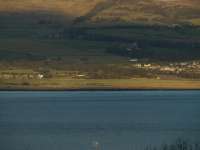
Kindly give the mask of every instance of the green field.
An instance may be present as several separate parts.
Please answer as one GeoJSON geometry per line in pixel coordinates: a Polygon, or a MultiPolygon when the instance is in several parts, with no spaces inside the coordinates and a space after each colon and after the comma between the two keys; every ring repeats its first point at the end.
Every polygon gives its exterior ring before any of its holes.
{"type": "Polygon", "coordinates": [[[0,81],[0,91],[1,89],[14,90],[12,89],[21,90],[79,90],[89,90],[93,89],[100,90],[121,90],[125,89],[129,90],[140,89],[189,89],[200,89],[200,80],[161,80],[142,78],[139,78],[135,79],[108,79],[104,80],[100,79],[89,79],[91,80],[83,79],[55,79],[24,81],[15,80],[5,81],[0,81]]]}

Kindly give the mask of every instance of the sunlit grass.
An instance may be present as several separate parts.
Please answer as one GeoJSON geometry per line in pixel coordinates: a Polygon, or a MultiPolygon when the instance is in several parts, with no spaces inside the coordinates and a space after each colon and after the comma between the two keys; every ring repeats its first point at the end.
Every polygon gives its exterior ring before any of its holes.
{"type": "Polygon", "coordinates": [[[200,87],[200,80],[184,80],[186,79],[178,80],[165,80],[149,79],[145,78],[129,79],[72,79],[56,78],[52,78],[54,79],[49,79],[35,80],[37,79],[29,80],[2,80],[0,86],[0,88],[8,87],[12,88],[39,89],[90,89],[199,89],[200,87]]]}

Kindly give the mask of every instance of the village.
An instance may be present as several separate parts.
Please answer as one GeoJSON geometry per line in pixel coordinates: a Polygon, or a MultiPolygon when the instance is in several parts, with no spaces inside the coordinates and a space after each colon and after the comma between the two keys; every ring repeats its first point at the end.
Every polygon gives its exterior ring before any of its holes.
{"type": "Polygon", "coordinates": [[[146,63],[137,59],[130,59],[128,64],[124,65],[120,68],[115,68],[118,66],[112,66],[112,68],[107,68],[105,71],[105,68],[100,68],[97,70],[77,70],[52,70],[44,71],[22,70],[13,69],[7,70],[1,70],[0,73],[0,80],[42,80],[51,78],[70,79],[96,79],[119,78],[121,79],[126,78],[148,78],[163,79],[163,76],[166,80],[172,78],[170,77],[177,78],[200,79],[200,61],[177,62],[171,63],[173,62],[167,63],[158,63],[160,62],[154,63],[146,63]],[[121,70],[123,74],[120,74],[119,70],[121,70]]]}
{"type": "MultiPolygon", "coordinates": [[[[147,70],[148,72],[148,70],[152,70],[156,72],[169,73],[178,74],[185,73],[189,73],[194,74],[192,73],[198,74],[200,75],[200,61],[194,61],[184,62],[168,63],[161,63],[163,64],[155,63],[136,63],[139,61],[136,59],[131,59],[128,61],[135,62],[133,65],[134,67],[147,70]]],[[[200,78],[200,76],[198,77],[200,78]]]]}

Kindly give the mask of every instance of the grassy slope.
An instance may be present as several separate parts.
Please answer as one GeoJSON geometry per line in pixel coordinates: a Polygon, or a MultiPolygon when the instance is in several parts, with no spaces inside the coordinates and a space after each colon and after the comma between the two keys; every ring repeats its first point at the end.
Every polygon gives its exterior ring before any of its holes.
{"type": "Polygon", "coordinates": [[[72,65],[76,66],[77,69],[84,65],[84,60],[86,60],[87,65],[105,65],[114,63],[115,64],[123,64],[127,63],[127,59],[122,57],[113,55],[111,54],[105,53],[104,46],[103,42],[88,41],[72,40],[57,40],[45,39],[37,40],[27,39],[21,38],[23,39],[1,39],[0,42],[1,47],[0,50],[1,56],[0,54],[0,59],[5,61],[12,66],[19,68],[27,68],[32,67],[35,69],[42,67],[47,68],[62,69],[66,69],[67,66],[72,65]]]}
{"type": "Polygon", "coordinates": [[[89,63],[101,63],[102,58],[104,63],[111,60],[116,60],[116,62],[121,62],[122,58],[108,54],[104,52],[104,46],[103,42],[87,41],[65,39],[61,40],[57,39],[52,39],[45,37],[53,34],[58,32],[68,26],[70,20],[78,16],[81,16],[86,14],[102,0],[82,0],[81,2],[78,0],[59,0],[55,1],[47,0],[34,0],[30,1],[22,0],[18,0],[6,1],[0,0],[0,40],[1,48],[0,46],[1,59],[15,60],[26,59],[26,60],[31,59],[27,56],[40,57],[44,59],[44,60],[54,58],[61,57],[65,63],[80,63],[80,58],[84,58],[89,59],[89,63]],[[42,25],[37,22],[41,21],[51,22],[42,25]]]}
{"type": "Polygon", "coordinates": [[[198,80],[161,80],[151,79],[140,78],[136,79],[105,79],[92,79],[88,80],[82,79],[54,79],[42,80],[22,81],[11,80],[9,81],[1,81],[0,87],[0,91],[2,89],[7,89],[7,90],[11,89],[40,90],[60,90],[87,89],[100,89],[98,90],[104,89],[102,90],[111,89],[200,89],[200,81],[198,80]],[[28,85],[23,85],[24,82],[28,83],[28,85]]]}
{"type": "MultiPolygon", "coordinates": [[[[44,60],[62,58],[62,67],[60,68],[65,68],[65,64],[81,64],[80,58],[88,59],[89,63],[105,63],[111,60],[118,62],[124,61],[123,58],[111,55],[104,52],[104,42],[86,41],[82,40],[64,39],[60,39],[48,38],[47,36],[58,33],[70,24],[68,22],[64,22],[68,19],[67,15],[71,13],[74,15],[73,11],[80,13],[79,15],[83,14],[92,8],[99,0],[92,1],[92,2],[81,7],[78,1],[49,1],[39,0],[33,1],[35,6],[31,7],[31,1],[19,1],[16,0],[12,1],[3,1],[0,7],[1,12],[0,15],[0,54],[0,59],[3,60],[15,61],[19,62],[20,60],[28,65],[32,59],[38,60],[42,59],[44,60]],[[33,13],[37,7],[37,9],[45,7],[48,11],[45,13],[33,13]],[[66,16],[55,13],[54,4],[56,9],[66,11],[66,16]],[[40,20],[50,22],[42,25],[38,23],[40,20]],[[75,7],[78,9],[69,9],[75,7]],[[13,12],[7,13],[8,10],[13,12]],[[11,9],[11,7],[15,7],[15,9],[11,9]],[[59,5],[61,6],[59,7],[55,6],[59,5]],[[65,9],[61,7],[65,6],[65,9]],[[49,12],[50,9],[53,12],[49,12]],[[46,4],[47,6],[43,5],[46,4]],[[17,11],[18,13],[14,12],[17,11]]],[[[38,64],[35,60],[31,63],[34,64],[34,62],[38,68],[38,64]]],[[[51,66],[57,66],[52,64],[56,62],[52,62],[51,66]]]]}
{"type": "Polygon", "coordinates": [[[0,0],[1,5],[0,6],[0,12],[41,12],[39,13],[51,12],[65,16],[67,20],[68,19],[73,20],[77,17],[83,16],[83,21],[90,21],[99,23],[103,21],[110,22],[116,21],[117,22],[134,22],[136,21],[148,23],[172,23],[183,22],[192,20],[200,18],[199,13],[200,15],[200,2],[197,0],[175,0],[171,1],[157,0],[58,0],[54,1],[50,0],[28,0],[30,1],[22,0],[9,0],[11,1],[0,0]]]}
{"type": "MultiPolygon", "coordinates": [[[[1,4],[0,9],[0,43],[1,45],[0,50],[1,54],[0,58],[12,58],[14,61],[15,57],[19,59],[23,58],[30,59],[26,56],[30,56],[37,59],[36,57],[40,57],[44,59],[61,57],[66,62],[77,63],[79,64],[82,57],[86,58],[92,63],[97,63],[101,62],[106,63],[126,63],[128,59],[105,53],[107,47],[113,44],[105,40],[96,40],[79,39],[77,36],[76,39],[53,39],[46,37],[50,35],[60,33],[69,23],[65,22],[71,14],[75,15],[72,17],[82,16],[90,14],[96,10],[95,16],[89,16],[89,20],[100,15],[104,18],[108,15],[101,15],[104,11],[116,13],[120,11],[128,11],[127,13],[134,16],[136,7],[138,13],[146,13],[150,15],[160,12],[149,13],[151,7],[155,6],[156,9],[161,2],[154,0],[144,0],[140,1],[136,0],[132,1],[128,0],[124,1],[111,1],[107,7],[103,7],[105,1],[99,0],[94,0],[88,3],[88,0],[81,1],[77,0],[61,0],[55,1],[45,0],[23,1],[19,0],[5,1],[0,0],[1,4]],[[42,20],[48,22],[48,23],[43,24],[38,23],[42,20]],[[130,7],[132,8],[122,9],[119,7],[130,7]],[[99,3],[102,7],[97,7],[99,3]],[[15,12],[10,14],[8,11],[15,12]],[[37,10],[38,12],[32,13],[37,10]],[[60,14],[55,12],[60,12],[60,14]],[[77,15],[74,11],[78,13],[77,15]]],[[[87,30],[87,33],[91,33],[100,36],[113,36],[117,38],[126,38],[134,40],[132,41],[143,40],[172,40],[199,41],[199,35],[200,33],[199,28],[195,29],[175,31],[175,29],[158,29],[144,28],[140,29],[136,28],[126,28],[122,28],[112,29],[113,28],[103,29],[87,30]]],[[[193,0],[189,2],[187,0],[181,3],[170,3],[166,6],[171,7],[175,9],[177,5],[181,5],[183,8],[183,12],[186,7],[192,9],[199,6],[194,4],[199,3],[193,0]]],[[[117,14],[122,18],[128,15],[125,13],[117,14]]],[[[198,16],[194,10],[194,16],[198,16]]],[[[156,51],[159,50],[159,48],[155,48],[156,51]]],[[[177,52],[181,49],[176,49],[177,52]]]]}
{"type": "Polygon", "coordinates": [[[190,22],[190,19],[196,19],[200,18],[199,13],[200,15],[200,2],[195,0],[183,0],[185,1],[179,0],[172,1],[152,0],[120,0],[115,2],[112,6],[105,9],[90,18],[90,21],[99,23],[104,22],[125,22],[129,23],[134,22],[140,22],[150,24],[172,24],[177,23],[190,22]]]}
{"type": "Polygon", "coordinates": [[[8,1],[0,0],[1,5],[0,6],[0,12],[43,12],[51,12],[63,14],[67,16],[71,15],[73,17],[83,15],[86,13],[95,6],[98,2],[103,1],[101,0],[81,0],[81,3],[80,0],[37,0],[28,0],[30,1],[24,0],[12,0],[8,1]]]}
{"type": "MultiPolygon", "coordinates": [[[[63,57],[64,60],[73,60],[76,56],[76,60],[80,60],[81,57],[87,57],[91,58],[91,63],[93,63],[103,60],[102,62],[107,62],[106,60],[117,60],[113,63],[124,61],[121,57],[114,56],[105,52],[105,49],[112,43],[105,40],[101,41],[88,40],[76,38],[76,40],[72,39],[51,39],[46,37],[56,33],[60,33],[70,23],[64,22],[70,18],[74,18],[80,16],[90,16],[85,18],[88,20],[92,20],[100,15],[102,19],[104,19],[109,16],[116,17],[123,20],[123,17],[127,17],[129,21],[133,21],[135,17],[130,17],[128,15],[137,15],[137,13],[145,14],[149,17],[156,14],[163,15],[163,11],[168,11],[164,17],[170,19],[171,12],[177,10],[177,14],[171,13],[175,16],[179,13],[179,9],[184,12],[187,9],[192,10],[190,15],[199,17],[196,11],[199,5],[197,5],[198,1],[194,0],[190,1],[179,1],[167,3],[161,11],[159,7],[162,3],[158,0],[129,0],[109,1],[109,5],[107,5],[107,1],[99,0],[84,0],[80,2],[80,0],[59,0],[55,1],[45,0],[34,0],[30,1],[18,0],[6,1],[0,0],[1,3],[0,8],[0,44],[1,58],[6,58],[6,56],[13,58],[23,58],[28,56],[39,57],[46,59],[49,57],[63,57]],[[45,24],[39,24],[40,20],[49,22],[45,24]],[[95,14],[93,16],[87,14],[95,14]],[[170,12],[171,9],[174,10],[170,12]],[[153,10],[156,12],[151,12],[153,10]]],[[[160,40],[158,39],[167,40],[190,40],[199,41],[199,29],[197,29],[186,31],[177,31],[169,29],[164,30],[154,29],[142,29],[132,28],[130,29],[122,28],[120,29],[106,29],[88,30],[87,33],[93,33],[98,36],[113,36],[117,38],[126,38],[136,40],[153,40],[151,39],[160,40]]]]}

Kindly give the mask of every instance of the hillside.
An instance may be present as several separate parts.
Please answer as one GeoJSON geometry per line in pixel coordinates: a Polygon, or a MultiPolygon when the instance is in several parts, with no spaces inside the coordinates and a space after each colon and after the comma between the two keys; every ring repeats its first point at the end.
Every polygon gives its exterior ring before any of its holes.
{"type": "Polygon", "coordinates": [[[5,89],[13,88],[32,89],[64,89],[95,88],[99,89],[110,88],[120,89],[129,88],[162,88],[166,89],[171,88],[199,88],[200,70],[200,25],[200,4],[199,0],[0,0],[0,88],[5,89]]]}
{"type": "Polygon", "coordinates": [[[116,2],[111,6],[108,8],[103,10],[94,16],[93,16],[89,19],[93,22],[103,22],[101,21],[108,22],[127,22],[125,23],[140,22],[150,24],[164,24],[187,23],[192,21],[197,20],[200,18],[200,2],[195,0],[162,0],[123,0],[116,2]]]}
{"type": "Polygon", "coordinates": [[[1,5],[0,6],[0,11],[3,12],[45,12],[50,12],[63,14],[69,16],[69,15],[74,16],[78,16],[83,14],[87,12],[99,2],[103,1],[101,0],[59,0],[36,0],[28,0],[30,1],[22,0],[10,0],[8,1],[0,0],[1,5]]]}
{"type": "Polygon", "coordinates": [[[196,0],[58,0],[54,1],[50,0],[31,0],[27,1],[23,0],[11,0],[7,1],[3,0],[0,0],[0,13],[17,13],[28,14],[26,13],[49,15],[54,16],[56,15],[64,17],[63,19],[66,20],[75,21],[75,23],[85,22],[94,23],[122,22],[129,23],[137,22],[148,23],[157,23],[162,24],[190,22],[197,24],[199,23],[200,15],[200,1],[196,0]]]}
{"type": "Polygon", "coordinates": [[[8,0],[10,1],[0,0],[0,27],[1,59],[10,59],[23,58],[27,60],[30,56],[36,59],[48,59],[48,57],[59,56],[68,57],[71,62],[85,56],[92,59],[95,58],[92,62],[103,59],[98,56],[104,57],[118,59],[114,54],[121,55],[128,57],[150,58],[163,59],[188,59],[199,58],[200,39],[199,38],[200,28],[188,25],[187,23],[192,22],[198,25],[200,18],[200,5],[198,0],[55,0],[8,0]],[[124,50],[131,44],[136,42],[142,50],[130,53],[124,50]],[[93,27],[98,26],[106,27],[108,23],[110,28],[103,28],[93,29],[93,27]],[[176,25],[183,22],[182,26],[176,25]]]}

